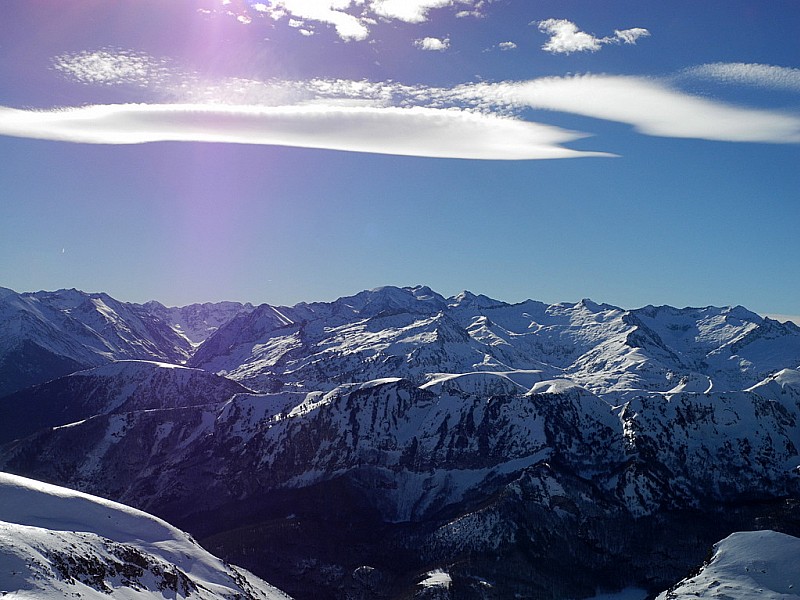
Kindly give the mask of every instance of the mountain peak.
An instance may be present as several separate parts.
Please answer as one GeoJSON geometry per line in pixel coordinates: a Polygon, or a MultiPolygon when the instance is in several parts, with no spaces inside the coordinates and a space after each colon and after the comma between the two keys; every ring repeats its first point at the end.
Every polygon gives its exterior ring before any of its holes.
{"type": "Polygon", "coordinates": [[[759,315],[740,305],[738,305],[731,307],[727,307],[724,311],[726,315],[738,320],[757,323],[763,322],[764,318],[759,315]]]}
{"type": "Polygon", "coordinates": [[[443,297],[426,286],[404,287],[386,286],[360,292],[352,296],[342,297],[335,301],[334,305],[346,307],[363,317],[375,316],[381,313],[404,312],[427,314],[435,314],[440,311],[446,309],[446,302],[443,297]]]}
{"type": "Polygon", "coordinates": [[[508,305],[507,303],[497,300],[491,298],[482,294],[477,295],[467,290],[465,290],[460,293],[452,297],[447,299],[448,305],[451,308],[489,308],[508,305]]]}
{"type": "Polygon", "coordinates": [[[588,298],[584,298],[576,305],[587,310],[591,312],[599,312],[605,309],[604,307],[588,298]]]}

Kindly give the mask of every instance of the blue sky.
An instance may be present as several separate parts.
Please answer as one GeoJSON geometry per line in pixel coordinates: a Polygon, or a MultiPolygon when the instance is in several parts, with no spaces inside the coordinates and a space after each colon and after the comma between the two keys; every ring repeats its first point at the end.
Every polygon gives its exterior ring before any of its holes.
{"type": "Polygon", "coordinates": [[[428,285],[447,296],[466,289],[505,300],[575,301],[584,297],[625,307],[659,304],[690,306],[741,304],[763,314],[799,315],[800,207],[800,6],[794,1],[762,1],[296,0],[249,2],[234,0],[88,0],[77,2],[6,0],[0,10],[0,285],[22,291],[75,287],[138,302],[154,299],[173,305],[225,299],[280,304],[329,299],[382,285],[428,285]]]}

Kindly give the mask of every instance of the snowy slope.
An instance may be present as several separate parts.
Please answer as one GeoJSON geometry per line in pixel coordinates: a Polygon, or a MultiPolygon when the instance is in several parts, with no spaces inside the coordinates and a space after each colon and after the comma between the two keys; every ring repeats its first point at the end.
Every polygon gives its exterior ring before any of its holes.
{"type": "MultiPolygon", "coordinates": [[[[388,521],[423,519],[433,511],[461,502],[469,494],[489,494],[535,465],[557,464],[555,472],[592,480],[597,496],[638,518],[666,509],[709,508],[721,502],[766,500],[800,493],[800,390],[787,383],[778,390],[764,384],[753,391],[707,394],[642,395],[616,408],[567,379],[540,380],[529,393],[504,374],[488,373],[437,377],[421,387],[398,377],[338,386],[329,392],[232,393],[225,379],[216,403],[188,402],[157,410],[149,403],[129,414],[105,414],[1,447],[0,466],[48,479],[67,476],[62,481],[97,493],[124,494],[120,499],[150,509],[168,504],[187,509],[192,505],[194,490],[214,491],[202,500],[216,504],[273,489],[302,488],[345,475],[372,481],[371,500],[388,521]],[[206,459],[198,473],[189,468],[200,455],[206,459]],[[250,473],[244,481],[234,474],[250,473]]],[[[171,369],[175,377],[191,370],[171,369]]]]}
{"type": "Polygon", "coordinates": [[[74,596],[88,598],[157,599],[183,597],[206,599],[233,598],[271,600],[286,599],[286,595],[249,573],[225,563],[205,551],[187,534],[152,516],[120,504],[17,476],[0,473],[0,593],[6,598],[54,599],[74,596]]]}
{"type": "Polygon", "coordinates": [[[515,305],[466,292],[447,299],[424,286],[406,288],[382,287],[329,302],[301,303],[291,307],[221,303],[168,308],[154,301],[143,305],[123,304],[103,294],[88,294],[74,290],[28,294],[8,293],[0,299],[0,395],[114,359],[139,359],[178,363],[188,360],[188,365],[225,375],[263,392],[284,389],[329,390],[339,384],[402,376],[420,385],[440,375],[459,375],[481,371],[504,373],[518,383],[531,381],[523,373],[540,372],[542,379],[566,378],[617,405],[643,392],[723,392],[744,390],[782,369],[800,367],[800,327],[763,318],[741,307],[678,309],[664,306],[627,310],[586,300],[550,305],[530,300],[515,305]]]}
{"type": "Polygon", "coordinates": [[[684,505],[708,508],[733,496],[742,501],[797,495],[800,490],[800,408],[796,395],[769,393],[769,388],[761,386],[758,391],[702,394],[688,392],[670,395],[668,402],[662,395],[640,396],[625,404],[619,411],[628,459],[634,467],[625,470],[608,482],[635,512],[652,513],[662,508],[684,505]]]}
{"type": "Polygon", "coordinates": [[[800,598],[800,539],[785,534],[768,531],[736,532],[715,545],[713,554],[709,562],[703,566],[699,573],[686,579],[659,595],[657,600],[711,599],[762,600],[795,600],[800,598]]]}
{"type": "Polygon", "coordinates": [[[202,505],[214,507],[232,499],[259,495],[268,489],[302,488],[343,476],[368,478],[373,504],[391,522],[418,519],[437,509],[460,502],[468,492],[497,490],[506,480],[528,468],[555,458],[589,474],[598,470],[593,453],[600,447],[610,470],[625,460],[620,422],[608,405],[586,391],[544,395],[506,394],[490,397],[436,384],[437,392],[418,388],[408,381],[394,378],[359,384],[344,384],[327,393],[238,394],[222,404],[98,416],[1,447],[0,466],[49,480],[67,477],[70,485],[112,496],[150,510],[168,505],[187,513],[197,506],[196,490],[203,490],[202,505]],[[202,469],[191,469],[199,456],[204,457],[202,469]],[[249,473],[248,478],[236,478],[234,473],[249,473]],[[582,432],[579,439],[572,436],[573,429],[582,432]]]}

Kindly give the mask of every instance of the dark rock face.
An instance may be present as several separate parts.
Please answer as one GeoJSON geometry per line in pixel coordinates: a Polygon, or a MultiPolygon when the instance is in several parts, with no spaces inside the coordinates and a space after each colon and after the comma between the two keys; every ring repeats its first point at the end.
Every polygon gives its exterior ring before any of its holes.
{"type": "Polygon", "coordinates": [[[197,586],[179,569],[173,565],[159,563],[133,547],[107,541],[103,554],[84,548],[84,554],[59,552],[50,552],[48,558],[60,579],[70,584],[77,582],[107,594],[112,594],[113,590],[109,581],[120,578],[119,587],[127,587],[137,590],[147,589],[142,579],[148,578],[148,583],[166,595],[171,594],[189,595],[197,590],[197,586]]]}

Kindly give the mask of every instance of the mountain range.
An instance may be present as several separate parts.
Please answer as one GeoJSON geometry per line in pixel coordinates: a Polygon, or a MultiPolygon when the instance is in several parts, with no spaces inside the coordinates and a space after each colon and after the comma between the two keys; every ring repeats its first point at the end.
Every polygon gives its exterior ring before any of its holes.
{"type": "Polygon", "coordinates": [[[209,550],[249,569],[298,598],[513,597],[582,598],[602,589],[639,588],[676,595],[674,584],[699,565],[713,544],[740,530],[766,530],[800,535],[800,327],[758,316],[742,307],[675,308],[664,306],[627,310],[586,300],[550,305],[530,300],[515,305],[467,292],[447,298],[424,286],[379,288],[329,302],[301,303],[291,307],[226,303],[167,308],[156,302],[138,305],[73,290],[19,294],[6,289],[0,296],[0,469],[112,499],[165,518],[194,535],[209,550]],[[430,579],[449,584],[419,586],[430,579]]]}

